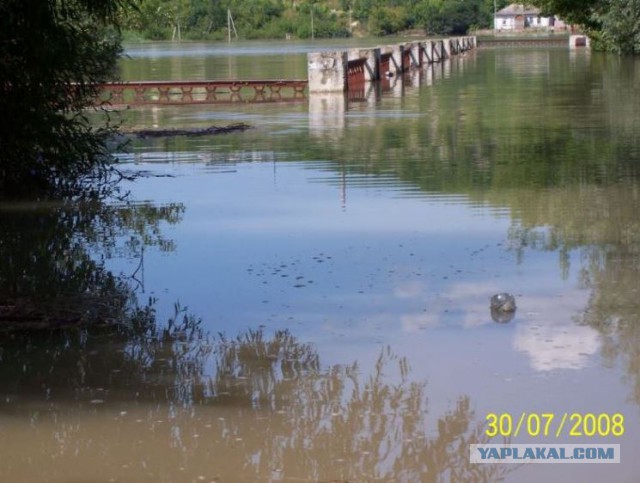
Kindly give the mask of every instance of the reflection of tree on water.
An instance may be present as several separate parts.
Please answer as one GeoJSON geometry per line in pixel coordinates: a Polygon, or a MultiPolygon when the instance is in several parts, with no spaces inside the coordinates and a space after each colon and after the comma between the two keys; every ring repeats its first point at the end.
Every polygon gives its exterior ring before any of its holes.
{"type": "MultiPolygon", "coordinates": [[[[99,201],[78,203],[25,203],[0,205],[0,301],[0,338],[3,350],[0,377],[4,391],[30,397],[45,394],[54,400],[91,399],[96,393],[108,390],[110,379],[120,371],[126,377],[141,373],[139,368],[132,373],[124,369],[129,359],[104,348],[114,343],[124,345],[137,337],[160,341],[152,305],[139,307],[136,295],[126,277],[117,276],[104,268],[104,260],[118,254],[128,259],[137,256],[143,246],[157,246],[161,250],[173,250],[173,243],[161,235],[160,228],[163,223],[175,224],[180,220],[185,207],[179,204],[158,207],[148,204],[107,205],[99,201]]],[[[177,322],[171,322],[165,332],[172,333],[182,330],[177,322]]]]}
{"type": "MultiPolygon", "coordinates": [[[[14,333],[11,342],[4,346],[0,370],[4,396],[19,403],[13,410],[32,411],[34,406],[63,411],[68,405],[87,408],[88,402],[104,401],[106,408],[121,401],[155,405],[150,424],[166,411],[172,427],[165,440],[165,452],[177,451],[194,459],[200,453],[224,455],[214,466],[224,474],[238,474],[263,479],[276,470],[283,475],[315,481],[330,479],[392,481],[497,481],[504,475],[505,467],[469,464],[469,444],[482,441],[482,426],[474,424],[469,398],[461,397],[453,409],[438,418],[429,418],[424,384],[409,380],[410,370],[405,359],[383,349],[371,373],[366,376],[357,364],[320,369],[318,355],[310,345],[301,344],[287,331],[279,331],[269,338],[261,331],[249,331],[234,339],[204,334],[194,318],[181,311],[162,329],[158,329],[152,306],[133,311],[127,331],[111,332],[104,330],[73,331],[66,329],[43,336],[43,331],[14,333]],[[197,443],[185,436],[192,431],[202,431],[201,414],[225,408],[224,424],[215,435],[197,443]],[[200,414],[194,422],[194,410],[200,414]]],[[[102,456],[108,458],[110,445],[124,443],[105,441],[102,456]]]]}
{"type": "MultiPolygon", "coordinates": [[[[411,380],[407,361],[383,349],[373,369],[365,371],[357,364],[321,368],[319,355],[311,345],[301,343],[287,330],[268,335],[262,330],[251,330],[234,338],[204,333],[197,318],[176,304],[175,314],[165,324],[157,320],[153,300],[141,305],[130,281],[106,271],[101,260],[121,250],[127,256],[136,255],[142,246],[155,244],[169,251],[173,244],[160,236],[159,224],[178,222],[182,206],[156,208],[146,205],[115,207],[96,205],[80,211],[65,208],[4,210],[0,222],[0,255],[6,262],[0,268],[1,318],[0,386],[1,416],[33,417],[34,412],[57,415],[65,426],[65,414],[83,414],[97,407],[153,407],[154,419],[161,411],[172,428],[162,440],[163,454],[178,450],[179,454],[224,454],[216,463],[218,470],[264,479],[277,470],[283,475],[316,481],[330,478],[408,481],[433,481],[444,478],[472,481],[495,481],[503,472],[492,465],[469,465],[469,444],[481,440],[481,427],[474,425],[468,398],[462,397],[453,409],[435,420],[428,418],[425,384],[411,380]],[[193,413],[220,414],[224,409],[226,417],[216,436],[199,445],[184,437],[193,427],[193,413]],[[239,434],[252,435],[237,442],[239,434]]],[[[77,437],[80,448],[91,448],[88,442],[102,437],[91,433],[82,441],[82,422],[62,431],[66,438],[77,437]]],[[[101,460],[117,452],[123,441],[102,441],[101,460]]],[[[54,421],[54,435],[40,435],[56,446],[59,429],[54,421]]],[[[77,458],[87,458],[88,449],[79,451],[77,458]]],[[[156,435],[146,443],[159,444],[156,435]]]]}
{"type": "Polygon", "coordinates": [[[184,386],[203,371],[201,365],[207,346],[189,346],[189,341],[202,336],[198,323],[194,318],[177,312],[162,329],[157,327],[153,305],[142,307],[130,305],[119,312],[120,324],[95,323],[76,327],[65,327],[43,330],[21,329],[5,332],[2,336],[3,348],[0,363],[0,378],[3,394],[10,400],[40,404],[81,404],[93,401],[166,401],[186,392],[184,386]]]}
{"type": "Polygon", "coordinates": [[[250,400],[254,407],[277,410],[287,403],[288,399],[280,400],[279,396],[286,395],[299,379],[319,372],[319,357],[311,346],[299,343],[288,331],[277,331],[272,339],[266,339],[262,330],[251,330],[231,340],[221,334],[216,345],[215,355],[216,373],[207,383],[209,396],[218,403],[231,403],[237,401],[244,405],[250,400]]]}
{"type": "MultiPolygon", "coordinates": [[[[407,360],[394,355],[388,348],[382,351],[371,374],[364,376],[357,363],[350,366],[335,366],[325,371],[320,371],[317,357],[307,345],[300,346],[288,332],[278,332],[269,342],[258,332],[251,332],[233,343],[223,342],[219,347],[222,351],[218,356],[218,374],[236,375],[244,393],[244,401],[236,399],[238,406],[256,406],[256,401],[266,401],[262,406],[277,411],[269,417],[279,420],[279,424],[256,426],[255,430],[265,433],[246,442],[236,464],[244,468],[246,473],[267,474],[275,468],[290,477],[303,477],[310,481],[323,481],[328,478],[341,478],[347,481],[437,481],[445,476],[451,481],[495,481],[505,474],[500,468],[489,465],[469,465],[469,444],[480,442],[482,428],[472,423],[474,417],[468,397],[458,399],[455,408],[434,422],[427,419],[425,384],[410,381],[407,360]],[[387,377],[390,372],[398,372],[398,377],[387,377]]],[[[242,420],[227,423],[228,444],[232,444],[235,435],[242,433],[242,420]]],[[[223,376],[223,387],[232,387],[230,380],[223,376]]]]}
{"type": "Polygon", "coordinates": [[[571,189],[551,190],[543,195],[535,192],[520,193],[519,204],[514,206],[521,218],[519,223],[512,228],[510,235],[512,246],[523,256],[526,249],[555,250],[559,252],[559,265],[563,274],[568,275],[571,268],[571,252],[579,253],[580,284],[591,292],[588,305],[580,319],[582,323],[594,328],[602,337],[602,352],[611,363],[620,357],[633,383],[635,400],[640,404],[640,301],[638,289],[638,273],[640,269],[640,220],[637,215],[637,208],[640,196],[635,182],[603,185],[582,185],[571,189]]]}
{"type": "Polygon", "coordinates": [[[600,254],[599,264],[593,263],[589,271],[584,276],[585,283],[592,289],[591,299],[583,317],[583,322],[598,330],[602,337],[602,353],[611,363],[618,359],[622,362],[633,385],[633,398],[640,405],[640,303],[638,277],[640,269],[640,244],[635,243],[631,246],[620,246],[616,249],[600,254]]]}
{"type": "Polygon", "coordinates": [[[101,262],[117,253],[128,258],[136,256],[144,245],[156,245],[162,250],[173,250],[173,243],[161,236],[159,228],[162,223],[174,224],[180,220],[184,207],[178,204],[158,207],[146,204],[111,206],[98,202],[77,205],[61,203],[57,205],[22,204],[0,206],[0,259],[4,260],[0,268],[0,322],[5,326],[13,322],[43,326],[112,319],[131,302],[125,281],[105,270],[101,262]]]}

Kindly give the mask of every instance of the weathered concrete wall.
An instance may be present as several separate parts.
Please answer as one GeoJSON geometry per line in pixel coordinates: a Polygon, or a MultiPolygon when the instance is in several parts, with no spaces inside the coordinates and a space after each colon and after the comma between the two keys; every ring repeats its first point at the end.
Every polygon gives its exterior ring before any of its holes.
{"type": "Polygon", "coordinates": [[[346,82],[347,52],[341,51],[326,51],[317,53],[311,53],[307,54],[309,90],[311,92],[342,92],[346,90],[346,82]]]}

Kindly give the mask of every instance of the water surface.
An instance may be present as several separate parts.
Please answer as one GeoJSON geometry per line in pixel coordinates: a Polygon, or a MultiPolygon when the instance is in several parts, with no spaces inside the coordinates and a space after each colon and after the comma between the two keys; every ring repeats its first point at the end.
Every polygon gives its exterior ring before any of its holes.
{"type": "MultiPolygon", "coordinates": [[[[254,126],[250,131],[214,137],[135,140],[130,153],[121,155],[123,172],[143,175],[123,185],[132,200],[88,207],[3,206],[0,219],[5,226],[3,286],[62,295],[79,292],[114,302],[103,310],[88,300],[100,318],[116,318],[123,326],[100,325],[86,330],[4,333],[1,358],[0,473],[7,481],[493,481],[636,481],[640,467],[632,455],[639,441],[638,302],[639,103],[636,61],[557,49],[481,50],[395,81],[381,92],[365,92],[357,102],[338,97],[310,98],[307,103],[143,108],[122,114],[128,126],[197,127],[243,121],[254,126]],[[626,431],[623,437],[516,437],[514,443],[619,443],[623,448],[621,465],[471,466],[467,460],[470,442],[487,442],[485,416],[489,413],[623,413],[626,431]],[[502,325],[491,320],[489,296],[504,290],[517,296],[516,318],[502,325]]],[[[166,78],[230,75],[229,63],[238,62],[237,75],[275,75],[273,58],[249,51],[235,57],[206,46],[135,48],[122,67],[127,78],[151,74],[166,78]]],[[[303,76],[305,48],[291,48],[291,70],[277,77],[303,76]]]]}

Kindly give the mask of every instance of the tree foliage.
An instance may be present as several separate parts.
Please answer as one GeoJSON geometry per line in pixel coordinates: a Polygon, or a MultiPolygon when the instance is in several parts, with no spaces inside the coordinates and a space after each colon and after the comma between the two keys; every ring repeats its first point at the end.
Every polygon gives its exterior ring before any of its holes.
{"type": "Polygon", "coordinates": [[[494,5],[484,0],[422,0],[418,5],[418,13],[421,24],[427,34],[440,35],[463,35],[473,28],[485,28],[491,25],[494,5]]]}
{"type": "MultiPolygon", "coordinates": [[[[128,10],[122,18],[125,28],[151,39],[221,39],[227,37],[227,10],[231,11],[240,38],[283,38],[291,36],[296,38],[348,36],[355,33],[373,35],[392,35],[408,29],[423,29],[427,35],[460,35],[476,29],[492,28],[494,10],[508,6],[511,0],[301,0],[297,1],[275,0],[136,0],[140,8],[128,10]]],[[[541,9],[543,15],[557,16],[567,23],[580,26],[591,36],[597,48],[624,53],[640,53],[640,0],[530,0],[533,4],[541,9]]]]}
{"type": "Polygon", "coordinates": [[[318,37],[348,36],[348,17],[340,8],[339,2],[304,0],[297,2],[287,2],[280,0],[138,0],[136,8],[130,8],[122,17],[124,29],[140,33],[144,37],[152,39],[219,39],[226,38],[228,34],[228,20],[227,13],[231,12],[236,30],[240,38],[246,39],[261,38],[283,38],[288,35],[300,38],[312,37],[311,17],[313,11],[313,36],[318,37]]]}
{"type": "Polygon", "coordinates": [[[640,54],[640,0],[591,0],[587,1],[575,0],[532,0],[534,4],[538,6],[547,14],[555,14],[567,22],[581,27],[592,38],[595,49],[615,52],[621,54],[640,54]]]}
{"type": "Polygon", "coordinates": [[[396,33],[408,26],[408,15],[406,9],[402,7],[376,6],[371,12],[369,18],[369,30],[372,35],[386,35],[396,33]]]}
{"type": "MultiPolygon", "coordinates": [[[[350,22],[356,22],[358,31],[370,35],[392,35],[407,29],[422,28],[432,19],[425,17],[425,12],[430,12],[448,21],[446,28],[437,28],[434,33],[443,34],[445,30],[459,32],[466,31],[470,26],[489,27],[493,5],[493,0],[448,0],[424,0],[420,1],[400,0],[304,0],[292,2],[281,0],[190,0],[140,0],[140,8],[127,14],[124,19],[125,28],[139,32],[145,37],[156,39],[174,39],[177,28],[186,39],[220,39],[227,36],[227,10],[231,12],[240,38],[283,38],[288,35],[299,38],[311,38],[311,13],[315,38],[347,36],[352,34],[353,26],[350,22]],[[179,7],[183,15],[171,15],[167,13],[179,7]]],[[[507,0],[499,0],[500,5],[507,0]]]]}
{"type": "Polygon", "coordinates": [[[640,54],[640,0],[619,0],[607,2],[607,8],[594,14],[594,17],[601,25],[600,33],[595,35],[597,46],[602,49],[612,51],[621,54],[640,54]]]}
{"type": "Polygon", "coordinates": [[[24,193],[33,190],[68,189],[77,186],[81,179],[96,172],[96,168],[106,168],[109,157],[105,145],[111,130],[108,123],[102,128],[96,128],[87,118],[85,109],[93,104],[100,84],[115,75],[116,61],[121,50],[118,32],[113,26],[119,9],[127,0],[3,0],[0,5],[0,112],[4,121],[0,130],[0,194],[24,193]]]}

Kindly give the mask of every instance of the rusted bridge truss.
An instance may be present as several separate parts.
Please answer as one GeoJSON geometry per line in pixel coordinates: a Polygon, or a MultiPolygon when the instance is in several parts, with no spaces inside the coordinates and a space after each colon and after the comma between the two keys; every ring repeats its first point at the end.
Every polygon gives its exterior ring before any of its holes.
{"type": "Polygon", "coordinates": [[[101,100],[108,102],[113,106],[132,105],[153,105],[230,103],[247,102],[255,103],[268,102],[299,102],[307,99],[305,92],[308,84],[307,80],[214,80],[210,81],[147,81],[108,83],[103,84],[101,100]]]}

